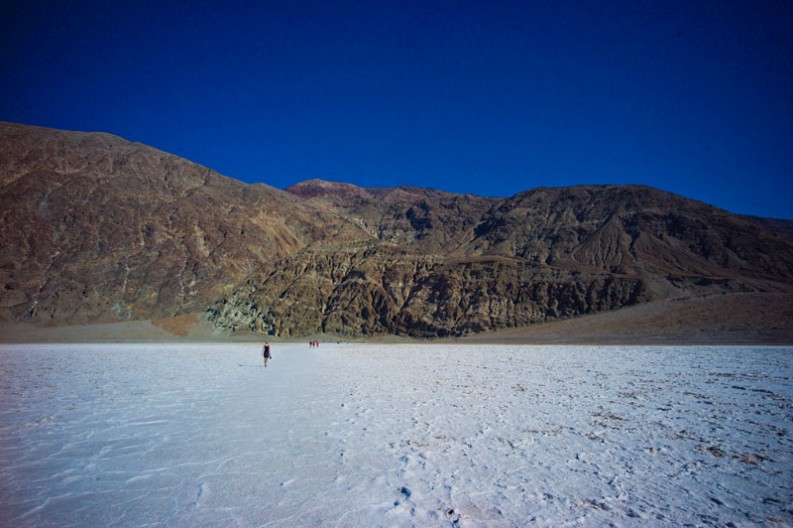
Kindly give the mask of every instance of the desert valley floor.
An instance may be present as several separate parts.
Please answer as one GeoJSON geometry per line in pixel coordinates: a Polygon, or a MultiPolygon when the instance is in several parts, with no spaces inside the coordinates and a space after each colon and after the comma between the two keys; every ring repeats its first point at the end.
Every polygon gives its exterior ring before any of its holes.
{"type": "Polygon", "coordinates": [[[144,344],[0,345],[0,525],[29,527],[140,526],[210,527],[381,526],[792,526],[793,516],[793,347],[536,346],[424,344],[275,344],[270,367],[263,369],[259,344],[144,344]]]}

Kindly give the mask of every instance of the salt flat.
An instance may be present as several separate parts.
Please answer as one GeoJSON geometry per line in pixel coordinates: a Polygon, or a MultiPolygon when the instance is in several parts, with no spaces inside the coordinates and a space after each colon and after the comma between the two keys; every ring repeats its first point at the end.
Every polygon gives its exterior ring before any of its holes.
{"type": "Polygon", "coordinates": [[[269,368],[261,367],[260,346],[248,344],[96,344],[88,345],[1,345],[0,355],[0,526],[225,526],[260,527],[329,526],[793,526],[793,347],[651,347],[395,345],[339,344],[312,349],[306,344],[276,344],[269,368]]]}

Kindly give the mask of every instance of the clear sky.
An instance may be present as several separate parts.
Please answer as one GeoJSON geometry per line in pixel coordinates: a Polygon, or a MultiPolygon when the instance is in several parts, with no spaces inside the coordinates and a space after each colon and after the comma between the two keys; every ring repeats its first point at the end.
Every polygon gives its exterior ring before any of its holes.
{"type": "Polygon", "coordinates": [[[410,185],[491,196],[507,196],[536,187],[597,183],[643,183],[738,212],[793,220],[793,0],[635,0],[595,2],[582,0],[240,1],[6,0],[0,3],[0,119],[65,129],[108,132],[188,158],[234,178],[282,187],[314,177],[372,187],[410,185]]]}

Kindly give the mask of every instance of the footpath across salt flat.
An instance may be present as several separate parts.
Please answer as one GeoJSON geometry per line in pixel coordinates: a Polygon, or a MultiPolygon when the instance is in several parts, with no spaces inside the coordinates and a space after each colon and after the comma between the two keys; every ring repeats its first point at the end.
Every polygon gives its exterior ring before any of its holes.
{"type": "Polygon", "coordinates": [[[260,346],[248,344],[0,345],[0,526],[242,526],[634,526],[793,526],[793,347],[588,347],[324,344],[314,350],[306,344],[275,344],[269,368],[261,367],[260,346]]]}

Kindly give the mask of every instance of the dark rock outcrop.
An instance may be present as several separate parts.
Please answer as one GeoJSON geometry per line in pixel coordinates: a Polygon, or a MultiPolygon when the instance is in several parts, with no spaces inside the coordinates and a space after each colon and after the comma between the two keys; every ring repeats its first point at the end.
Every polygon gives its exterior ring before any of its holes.
{"type": "Polygon", "coordinates": [[[323,332],[352,336],[361,335],[395,334],[428,337],[458,336],[483,331],[520,326],[554,319],[594,313],[648,300],[650,295],[642,279],[601,274],[583,274],[548,268],[539,269],[517,259],[493,257],[451,261],[442,257],[410,253],[391,245],[378,244],[357,249],[305,251],[249,278],[244,285],[214,304],[209,311],[211,320],[224,329],[232,331],[243,329],[280,335],[301,335],[323,332]]]}

